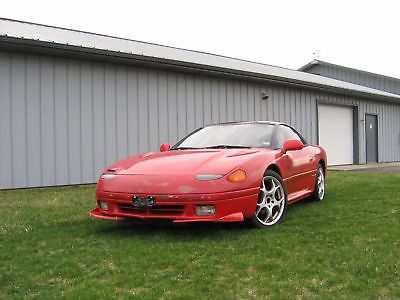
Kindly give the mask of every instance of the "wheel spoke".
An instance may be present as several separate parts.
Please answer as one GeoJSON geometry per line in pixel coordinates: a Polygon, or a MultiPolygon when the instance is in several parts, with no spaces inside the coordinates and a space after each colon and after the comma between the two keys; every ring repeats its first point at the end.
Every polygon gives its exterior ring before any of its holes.
{"type": "Polygon", "coordinates": [[[280,185],[276,185],[274,182],[274,186],[273,191],[275,192],[279,189],[280,189],[281,186],[280,185]]]}
{"type": "Polygon", "coordinates": [[[265,183],[263,179],[262,181],[262,185],[260,189],[263,193],[264,195],[265,196],[268,192],[265,186],[265,183]]]}
{"type": "Polygon", "coordinates": [[[278,201],[282,201],[284,197],[283,196],[282,190],[280,186],[279,189],[278,188],[276,192],[279,194],[278,200],[277,198],[278,201]]]}
{"type": "Polygon", "coordinates": [[[280,206],[282,203],[284,199],[283,197],[282,199],[276,200],[275,203],[277,206],[280,206]]]}
{"type": "Polygon", "coordinates": [[[264,207],[267,207],[264,205],[257,205],[256,215],[260,215],[259,214],[264,207]]]}
{"type": "Polygon", "coordinates": [[[271,179],[271,191],[274,191],[276,187],[276,185],[273,179],[271,179]]]}
{"type": "Polygon", "coordinates": [[[266,210],[266,217],[264,218],[264,222],[267,222],[269,218],[270,218],[272,214],[271,209],[267,206],[265,206],[266,210]]]}

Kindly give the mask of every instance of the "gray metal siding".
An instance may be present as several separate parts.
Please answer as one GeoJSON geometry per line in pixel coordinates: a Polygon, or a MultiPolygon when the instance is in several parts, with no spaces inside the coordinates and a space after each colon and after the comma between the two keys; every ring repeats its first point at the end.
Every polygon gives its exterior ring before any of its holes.
{"type": "Polygon", "coordinates": [[[160,144],[166,142],[174,143],[195,128],[211,123],[246,120],[271,120],[287,122],[297,127],[310,142],[317,143],[317,100],[340,104],[350,104],[359,106],[360,162],[365,163],[364,126],[362,122],[365,112],[378,114],[379,130],[379,161],[400,161],[400,105],[346,97],[325,93],[254,82],[210,77],[199,75],[141,68],[131,66],[71,59],[0,52],[0,188],[9,188],[88,183],[95,182],[106,166],[124,157],[148,151],[157,151],[160,144]],[[261,100],[262,90],[270,96],[268,100],[261,100]]]}
{"type": "Polygon", "coordinates": [[[294,70],[211,54],[131,40],[73,30],[7,19],[0,18],[0,41],[5,44],[14,45],[16,41],[46,50],[47,54],[53,50],[72,51],[76,54],[81,51],[85,56],[99,54],[114,58],[137,59],[141,61],[157,61],[170,66],[179,66],[187,68],[202,69],[227,72],[232,74],[242,75],[275,80],[328,89],[345,93],[379,97],[382,100],[394,101],[395,103],[400,101],[400,97],[380,90],[375,90],[370,88],[332,79],[294,70]]]}
{"type": "Polygon", "coordinates": [[[340,66],[320,64],[315,64],[305,72],[320,75],[326,77],[348,82],[372,88],[384,91],[395,94],[400,94],[400,79],[398,79],[380,76],[379,75],[375,76],[369,73],[345,68],[341,68],[340,66]]]}

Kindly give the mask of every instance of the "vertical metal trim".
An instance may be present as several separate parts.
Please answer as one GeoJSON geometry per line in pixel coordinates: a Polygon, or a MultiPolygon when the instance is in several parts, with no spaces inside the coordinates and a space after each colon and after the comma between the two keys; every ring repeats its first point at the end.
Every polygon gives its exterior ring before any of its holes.
{"type": "Polygon", "coordinates": [[[57,156],[56,137],[56,99],[55,101],[56,87],[55,69],[55,65],[56,63],[54,57],[52,59],[53,68],[52,69],[53,75],[52,73],[53,87],[53,96],[52,94],[53,102],[53,140],[54,160],[54,180],[56,186],[57,184],[57,156]]]}
{"type": "Polygon", "coordinates": [[[205,78],[201,77],[201,81],[202,87],[201,86],[202,94],[202,126],[206,125],[205,124],[205,103],[204,94],[205,96],[204,87],[204,79],[205,78]]]}
{"type": "MultiPolygon", "coordinates": [[[[25,141],[26,147],[25,151],[26,161],[26,185],[30,187],[29,182],[30,181],[29,174],[29,169],[28,146],[28,124],[27,120],[28,118],[27,91],[27,60],[26,55],[23,55],[24,63],[24,92],[25,120],[25,141]]],[[[55,105],[53,108],[55,112],[55,105]]],[[[54,138],[55,136],[55,130],[54,132],[54,138]]],[[[55,149],[54,147],[54,151],[55,153],[55,149]]]]}
{"type": "Polygon", "coordinates": [[[103,132],[104,136],[103,140],[104,146],[103,144],[104,149],[103,153],[104,155],[103,166],[107,164],[107,151],[106,146],[107,142],[106,133],[106,121],[105,123],[106,117],[106,83],[105,85],[106,79],[105,77],[106,71],[105,69],[106,67],[104,63],[102,63],[102,68],[103,74],[102,78],[103,84],[103,122],[102,121],[103,127],[103,132]]]}
{"type": "Polygon", "coordinates": [[[225,104],[226,118],[226,122],[229,118],[228,113],[228,82],[225,78],[225,104]]]}
{"type": "Polygon", "coordinates": [[[210,78],[210,91],[209,89],[210,95],[210,122],[211,124],[215,123],[213,121],[215,117],[213,111],[213,84],[214,78],[210,78]]]}
{"type": "Polygon", "coordinates": [[[353,108],[353,163],[358,165],[359,163],[360,165],[359,148],[360,139],[359,136],[359,109],[358,105],[354,105],[353,108]]]}
{"type": "Polygon", "coordinates": [[[92,63],[90,64],[91,68],[91,99],[92,121],[92,167],[92,177],[95,182],[96,180],[96,171],[95,154],[95,137],[94,139],[95,134],[95,130],[94,121],[95,117],[94,112],[94,64],[92,63]]]}
{"type": "Polygon", "coordinates": [[[129,156],[129,144],[130,140],[129,131],[129,93],[129,87],[128,76],[129,78],[128,72],[129,72],[128,68],[125,68],[125,76],[126,98],[126,127],[127,125],[126,132],[126,155],[129,156]]]}
{"type": "Polygon", "coordinates": [[[320,100],[316,99],[315,106],[316,104],[316,126],[317,134],[316,141],[317,145],[319,145],[319,141],[320,139],[319,134],[320,136],[319,127],[319,106],[320,100]]]}
{"type": "Polygon", "coordinates": [[[79,134],[79,146],[80,152],[81,152],[79,157],[80,163],[80,182],[83,182],[83,163],[82,165],[83,157],[83,152],[82,133],[82,61],[78,61],[79,73],[79,129],[80,127],[79,134]]]}
{"type": "Polygon", "coordinates": [[[158,115],[157,120],[157,129],[158,127],[157,134],[157,145],[160,146],[160,131],[164,129],[160,129],[160,115],[159,111],[160,107],[160,83],[159,76],[160,78],[160,73],[158,70],[156,73],[156,77],[157,95],[157,111],[158,115]]]}
{"type": "MultiPolygon", "coordinates": [[[[198,89],[197,85],[197,81],[198,79],[196,74],[194,74],[192,75],[192,79],[193,87],[192,85],[193,91],[193,102],[192,100],[193,108],[193,123],[192,123],[194,128],[197,128],[198,112],[197,98],[197,89],[198,89]]],[[[168,122],[166,123],[169,123],[169,119],[168,122]]],[[[168,141],[170,142],[169,138],[168,141]]],[[[168,110],[168,105],[167,108],[168,110]]]]}
{"type": "MultiPolygon", "coordinates": [[[[9,55],[9,78],[10,78],[9,82],[10,108],[10,136],[11,154],[11,158],[10,156],[11,162],[11,186],[15,188],[14,171],[14,153],[13,132],[13,103],[12,98],[13,100],[12,85],[12,57],[13,56],[9,55]]],[[[41,183],[42,185],[42,180],[41,183]]]]}
{"type": "Polygon", "coordinates": [[[114,77],[114,99],[115,119],[115,128],[114,126],[115,132],[115,156],[119,161],[118,152],[119,145],[118,130],[118,95],[117,72],[117,68],[115,65],[113,69],[114,77]]]}
{"type": "Polygon", "coordinates": [[[239,120],[235,120],[236,111],[235,98],[235,82],[236,81],[232,80],[232,107],[233,115],[232,119],[236,121],[237,121],[239,120]]]}
{"type": "MultiPolygon", "coordinates": [[[[40,156],[39,154],[40,160],[40,184],[43,185],[43,155],[42,157],[43,150],[42,139],[43,141],[42,127],[41,122],[42,124],[42,57],[38,56],[39,72],[39,83],[38,81],[39,87],[39,134],[40,156]]],[[[68,109],[67,111],[67,121],[68,119],[68,109]]],[[[69,159],[68,161],[68,170],[69,168],[69,159]]]]}
{"type": "Polygon", "coordinates": [[[137,151],[139,154],[139,122],[139,100],[139,70],[135,68],[136,78],[136,97],[135,102],[136,100],[136,139],[137,151]]]}
{"type": "MultiPolygon", "coordinates": [[[[187,134],[188,130],[188,98],[187,83],[187,79],[188,75],[185,73],[182,78],[184,81],[184,93],[185,113],[185,134],[187,134]]],[[[212,85],[210,88],[211,91],[212,87],[212,85]]],[[[211,100],[212,102],[212,99],[211,100]]],[[[212,112],[211,113],[212,115],[212,112]]]]}
{"type": "Polygon", "coordinates": [[[176,133],[179,141],[180,138],[181,140],[181,137],[179,135],[179,122],[178,120],[179,116],[178,107],[179,103],[178,98],[178,77],[177,73],[174,74],[175,82],[175,86],[176,94],[175,92],[176,109],[176,133]]]}
{"type": "MultiPolygon", "coordinates": [[[[165,111],[167,118],[167,140],[170,144],[171,143],[170,138],[170,124],[169,117],[170,119],[169,112],[169,90],[168,79],[170,75],[168,70],[165,74],[166,86],[166,113],[165,111]]],[[[195,84],[194,82],[194,88],[195,86],[196,82],[195,84]]]]}

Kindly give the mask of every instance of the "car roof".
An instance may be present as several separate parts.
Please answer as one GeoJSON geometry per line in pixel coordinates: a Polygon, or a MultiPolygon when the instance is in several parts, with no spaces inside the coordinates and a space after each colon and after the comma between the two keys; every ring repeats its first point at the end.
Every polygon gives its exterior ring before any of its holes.
{"type": "Polygon", "coordinates": [[[261,124],[280,125],[284,125],[291,126],[287,124],[282,122],[270,121],[233,121],[231,122],[227,122],[212,124],[207,125],[204,127],[212,126],[229,125],[233,125],[250,124],[261,124]]]}

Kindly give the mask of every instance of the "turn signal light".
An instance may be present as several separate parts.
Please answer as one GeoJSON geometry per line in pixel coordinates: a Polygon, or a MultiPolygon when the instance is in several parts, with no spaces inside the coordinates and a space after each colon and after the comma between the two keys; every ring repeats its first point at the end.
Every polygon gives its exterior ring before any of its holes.
{"type": "Polygon", "coordinates": [[[231,182],[239,182],[244,181],[247,177],[246,172],[240,169],[235,171],[227,177],[227,180],[231,182]]]}

